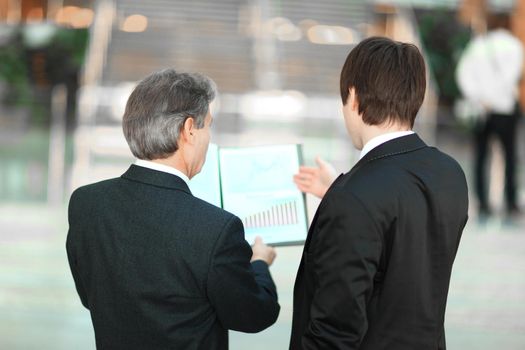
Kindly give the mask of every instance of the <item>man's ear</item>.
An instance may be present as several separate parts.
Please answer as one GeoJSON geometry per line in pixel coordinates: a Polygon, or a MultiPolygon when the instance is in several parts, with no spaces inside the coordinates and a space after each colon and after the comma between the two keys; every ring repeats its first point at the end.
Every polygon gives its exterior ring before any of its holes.
{"type": "Polygon", "coordinates": [[[182,130],[182,136],[184,140],[185,141],[191,144],[193,144],[195,127],[194,117],[190,117],[185,120],[182,130]]]}
{"type": "Polygon", "coordinates": [[[351,109],[354,111],[358,111],[359,105],[357,97],[355,90],[355,88],[351,87],[353,88],[349,88],[349,95],[348,99],[349,99],[348,103],[350,103],[351,109]]]}

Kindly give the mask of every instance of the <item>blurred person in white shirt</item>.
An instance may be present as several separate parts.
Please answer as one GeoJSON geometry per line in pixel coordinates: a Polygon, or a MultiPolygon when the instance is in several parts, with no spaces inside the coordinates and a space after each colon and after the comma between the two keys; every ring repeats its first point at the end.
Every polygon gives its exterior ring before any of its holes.
{"type": "Polygon", "coordinates": [[[470,103],[480,106],[484,116],[479,118],[474,129],[475,139],[475,188],[478,201],[480,218],[485,218],[492,214],[488,198],[486,164],[489,141],[492,136],[496,136],[503,146],[505,162],[505,195],[506,213],[511,216],[519,213],[516,178],[516,135],[517,125],[521,112],[518,102],[518,86],[522,73],[524,57],[524,50],[521,42],[506,29],[509,25],[508,16],[500,15],[494,15],[486,22],[478,18],[473,23],[473,30],[475,35],[462,54],[460,58],[456,73],[456,79],[461,92],[470,103]]]}

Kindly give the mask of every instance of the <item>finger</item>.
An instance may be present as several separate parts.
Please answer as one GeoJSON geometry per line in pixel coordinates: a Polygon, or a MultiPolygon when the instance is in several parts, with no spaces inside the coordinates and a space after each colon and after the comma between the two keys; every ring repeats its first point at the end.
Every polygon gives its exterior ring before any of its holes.
{"type": "Polygon", "coordinates": [[[314,186],[313,185],[311,182],[305,181],[294,181],[294,184],[301,190],[305,189],[309,189],[314,186]]]}
{"type": "Polygon", "coordinates": [[[319,157],[317,157],[316,160],[317,164],[319,164],[320,168],[320,172],[325,174],[333,178],[334,180],[337,175],[337,172],[334,166],[330,163],[326,161],[319,157]]]}
{"type": "Polygon", "coordinates": [[[314,177],[312,175],[308,174],[297,174],[293,176],[294,181],[313,181],[314,177]]]}
{"type": "Polygon", "coordinates": [[[317,168],[305,166],[300,166],[299,171],[299,173],[315,174],[318,170],[317,168]]]}
{"type": "Polygon", "coordinates": [[[325,167],[329,164],[327,162],[323,160],[320,156],[316,156],[315,161],[317,165],[321,168],[325,167]]]}
{"type": "Polygon", "coordinates": [[[296,180],[298,181],[294,181],[297,186],[300,186],[306,188],[310,188],[312,186],[312,182],[311,181],[303,180],[296,180]]]}

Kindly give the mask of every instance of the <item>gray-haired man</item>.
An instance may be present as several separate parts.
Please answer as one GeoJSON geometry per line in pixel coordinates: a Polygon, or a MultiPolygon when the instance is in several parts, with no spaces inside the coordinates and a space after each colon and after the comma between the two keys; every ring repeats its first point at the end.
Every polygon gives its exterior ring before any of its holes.
{"type": "Polygon", "coordinates": [[[98,349],[226,349],[228,345],[228,329],[246,332],[259,332],[274,323],[279,313],[276,289],[268,269],[275,257],[275,251],[258,240],[251,250],[245,239],[241,221],[233,215],[192,196],[187,182],[202,169],[209,141],[212,119],[209,106],[215,95],[215,84],[208,78],[199,74],[180,73],[167,69],[150,75],[140,82],[128,99],[123,121],[124,134],[132,152],[139,159],[120,177],[79,188],[72,194],[69,206],[69,231],[66,245],[71,269],[82,304],[90,310],[98,349]]]}

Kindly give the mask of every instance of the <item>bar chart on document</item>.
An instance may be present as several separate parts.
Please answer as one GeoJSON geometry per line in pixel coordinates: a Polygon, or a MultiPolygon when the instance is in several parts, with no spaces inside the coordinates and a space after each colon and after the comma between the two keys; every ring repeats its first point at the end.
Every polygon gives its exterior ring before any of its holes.
{"type": "Polygon", "coordinates": [[[261,236],[266,244],[286,244],[304,241],[307,233],[307,223],[304,196],[296,187],[292,180],[293,174],[297,173],[300,161],[300,150],[298,145],[278,145],[272,146],[241,148],[223,148],[220,152],[220,160],[223,208],[238,216],[243,222],[247,241],[252,243],[257,235],[261,236]]]}
{"type": "Polygon", "coordinates": [[[294,225],[299,222],[298,218],[297,203],[294,201],[291,201],[273,205],[271,208],[261,212],[255,213],[244,218],[243,222],[246,229],[272,227],[284,225],[294,225]]]}

